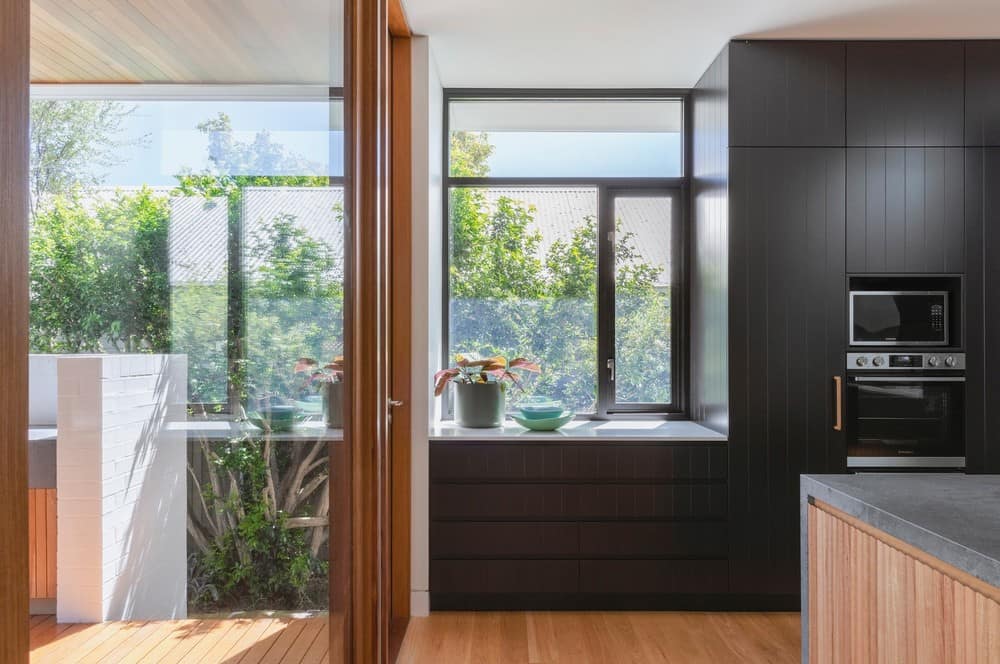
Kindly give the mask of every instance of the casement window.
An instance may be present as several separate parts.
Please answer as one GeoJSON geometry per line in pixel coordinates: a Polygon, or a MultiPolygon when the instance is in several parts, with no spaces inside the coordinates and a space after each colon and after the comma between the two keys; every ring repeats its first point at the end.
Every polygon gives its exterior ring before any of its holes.
{"type": "Polygon", "coordinates": [[[452,359],[456,354],[526,356],[541,363],[544,372],[527,380],[525,393],[516,392],[510,402],[531,394],[557,398],[584,416],[602,417],[619,413],[682,413],[685,407],[685,269],[687,176],[684,94],[665,91],[575,91],[445,90],[446,243],[444,353],[452,359]]]}

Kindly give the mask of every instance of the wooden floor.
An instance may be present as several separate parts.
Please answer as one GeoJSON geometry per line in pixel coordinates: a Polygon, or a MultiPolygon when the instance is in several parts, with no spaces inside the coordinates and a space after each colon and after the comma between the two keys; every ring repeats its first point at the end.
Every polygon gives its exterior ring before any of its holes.
{"type": "Polygon", "coordinates": [[[32,664],[43,663],[61,664],[105,662],[109,664],[143,663],[270,664],[286,663],[307,664],[329,662],[328,618],[287,619],[223,619],[149,622],[111,622],[99,624],[57,624],[52,616],[32,616],[30,636],[32,664]]]}
{"type": "MultiPolygon", "coordinates": [[[[800,661],[799,613],[791,613],[498,612],[494,613],[434,613],[430,618],[412,618],[397,664],[611,664],[792,663],[800,661]]],[[[36,616],[31,619],[31,663],[165,663],[244,664],[267,663],[310,664],[329,661],[328,619],[221,619],[153,622],[115,622],[93,625],[56,624],[52,616],[36,616]]]]}
{"type": "Polygon", "coordinates": [[[397,664],[649,664],[796,663],[800,661],[800,622],[798,613],[638,613],[499,612],[495,613],[434,613],[429,618],[412,618],[397,664]]]}

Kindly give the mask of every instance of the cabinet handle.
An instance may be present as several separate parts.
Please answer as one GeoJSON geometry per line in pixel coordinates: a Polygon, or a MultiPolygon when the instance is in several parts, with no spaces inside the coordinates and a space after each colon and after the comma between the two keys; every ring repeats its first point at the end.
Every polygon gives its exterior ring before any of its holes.
{"type": "Polygon", "coordinates": [[[835,422],[832,428],[836,431],[843,431],[843,408],[842,385],[842,377],[836,374],[833,379],[835,390],[835,422]]]}

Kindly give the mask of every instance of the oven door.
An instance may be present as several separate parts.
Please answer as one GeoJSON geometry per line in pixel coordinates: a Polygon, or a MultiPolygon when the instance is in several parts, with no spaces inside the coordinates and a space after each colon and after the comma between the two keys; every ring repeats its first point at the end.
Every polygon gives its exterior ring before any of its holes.
{"type": "Polygon", "coordinates": [[[960,468],[965,466],[965,378],[961,376],[850,376],[848,380],[848,420],[847,435],[848,467],[861,468],[897,467],[960,468]]]}

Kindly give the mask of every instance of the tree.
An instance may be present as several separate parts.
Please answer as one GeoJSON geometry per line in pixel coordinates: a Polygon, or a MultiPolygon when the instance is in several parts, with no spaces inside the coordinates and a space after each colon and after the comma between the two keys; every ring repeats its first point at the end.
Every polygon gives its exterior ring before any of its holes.
{"type": "Polygon", "coordinates": [[[31,309],[30,341],[33,352],[166,352],[169,348],[169,292],[167,254],[167,228],[169,213],[167,200],[145,188],[136,193],[119,193],[110,201],[84,201],[81,191],[54,198],[52,204],[36,216],[30,238],[30,287],[31,309]]]}
{"type": "MultiPolygon", "coordinates": [[[[555,396],[576,410],[592,410],[597,403],[597,220],[591,214],[580,219],[567,238],[555,239],[543,257],[540,250],[542,236],[536,225],[534,207],[503,195],[490,205],[482,188],[461,187],[450,192],[450,343],[452,352],[486,355],[527,356],[543,361],[543,371],[528,391],[555,396]]],[[[663,366],[669,371],[669,294],[656,289],[663,269],[644,260],[633,233],[625,232],[619,219],[616,246],[616,310],[621,372],[615,388],[620,400],[669,400],[669,380],[664,380],[663,366]]],[[[454,132],[449,140],[452,175],[482,177],[489,174],[488,159],[494,153],[487,134],[479,132],[454,132]]]]}
{"type": "Polygon", "coordinates": [[[99,184],[104,179],[100,169],[109,168],[120,162],[122,148],[143,143],[146,138],[126,139],[121,136],[125,120],[134,113],[135,108],[111,101],[37,99],[32,101],[30,107],[30,135],[31,155],[29,176],[32,220],[36,217],[40,209],[57,197],[99,184]]]}

